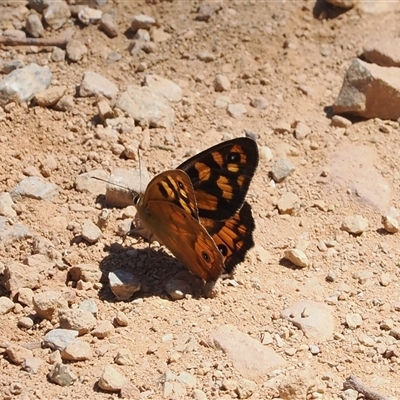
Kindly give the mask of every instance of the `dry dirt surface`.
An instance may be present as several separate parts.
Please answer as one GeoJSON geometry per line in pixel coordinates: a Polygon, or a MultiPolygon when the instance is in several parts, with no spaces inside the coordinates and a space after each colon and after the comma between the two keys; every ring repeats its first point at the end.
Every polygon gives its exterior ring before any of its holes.
{"type": "MultiPolygon", "coordinates": [[[[345,12],[311,1],[220,1],[207,21],[197,21],[198,1],[145,2],[141,0],[129,2],[109,1],[101,10],[112,14],[120,34],[110,39],[95,25],[84,26],[73,15],[63,28],[72,27],[76,38],[86,45],[89,52],[79,61],[51,61],[52,47],[3,46],[0,51],[2,61],[21,60],[23,64],[47,65],[53,74],[52,86],[66,86],[66,94],[72,96],[73,108],[67,112],[18,102],[3,107],[0,117],[0,192],[9,192],[28,175],[40,174],[45,181],[58,185],[59,193],[49,201],[24,198],[15,201],[16,216],[8,218],[8,224],[29,227],[33,235],[0,245],[0,275],[11,262],[24,263],[27,277],[39,270],[40,282],[32,293],[55,291],[67,299],[69,308],[76,309],[84,300],[93,299],[97,308],[96,325],[108,320],[114,326],[101,338],[89,331],[78,338],[89,345],[88,359],[68,361],[67,356],[42,345],[44,334],[60,326],[60,318],[39,319],[29,298],[19,302],[18,289],[12,293],[2,286],[0,294],[15,302],[10,311],[0,317],[0,399],[106,399],[122,397],[136,399],[272,399],[350,399],[365,398],[358,392],[342,387],[349,376],[355,374],[366,387],[388,398],[400,399],[400,264],[399,233],[390,234],[383,229],[382,214],[398,217],[396,207],[400,198],[398,163],[400,158],[399,124],[393,121],[355,120],[346,128],[331,126],[330,108],[339,92],[346,69],[367,42],[382,36],[398,37],[398,13],[362,14],[356,8],[345,12]],[[111,207],[100,237],[93,245],[81,238],[82,227],[87,219],[96,222],[104,205],[104,194],[76,191],[76,176],[99,168],[109,175],[115,168],[139,169],[137,157],[125,157],[114,150],[135,141],[141,142],[141,164],[152,175],[174,167],[193,154],[223,140],[245,135],[255,136],[260,149],[260,163],[247,196],[256,222],[255,246],[230,279],[220,279],[220,293],[214,298],[202,297],[198,280],[192,279],[162,246],[153,245],[149,265],[146,241],[119,235],[122,222],[130,221],[129,211],[111,207]],[[101,121],[98,114],[99,97],[80,97],[78,88],[86,71],[95,71],[116,84],[121,94],[129,85],[141,85],[145,76],[153,73],[173,81],[182,89],[182,100],[171,104],[175,111],[174,125],[166,129],[139,124],[115,127],[117,137],[114,143],[95,135],[101,121]],[[227,351],[209,345],[211,336],[230,325],[283,358],[283,364],[262,374],[264,359],[241,354],[248,366],[241,364],[227,351]],[[149,14],[168,36],[150,51],[131,54],[128,48],[135,33],[129,30],[133,15],[149,14]],[[283,316],[282,311],[306,299],[321,307],[315,318],[331,315],[332,326],[319,326],[311,333],[283,316]],[[129,301],[118,301],[109,288],[107,274],[118,269],[130,271],[143,286],[129,301]],[[173,301],[165,290],[166,283],[177,275],[193,286],[191,295],[173,301]],[[60,386],[47,376],[57,361],[72,369],[76,378],[71,385],[60,386]],[[70,269],[88,263],[102,275],[101,281],[71,281],[70,269]],[[296,169],[280,183],[271,178],[271,168],[280,157],[289,160],[296,169]],[[346,217],[360,215],[369,221],[361,235],[348,234],[341,226],[346,217]],[[234,117],[215,105],[224,96],[244,106],[247,112],[234,117]],[[121,373],[121,380],[111,384],[112,392],[98,382],[107,365],[121,373]],[[286,250],[301,249],[309,261],[300,269],[285,259],[286,250]],[[29,350],[34,360],[13,359],[10,345],[29,350]],[[213,81],[218,73],[227,77],[231,85],[223,92],[216,92],[213,81]],[[201,52],[209,53],[209,59],[199,58],[201,52]],[[278,209],[283,196],[286,203],[278,209]]],[[[47,28],[45,38],[58,34],[47,28]]],[[[116,99],[105,99],[113,108],[116,99]]],[[[239,353],[242,340],[236,338],[239,353]]]]}

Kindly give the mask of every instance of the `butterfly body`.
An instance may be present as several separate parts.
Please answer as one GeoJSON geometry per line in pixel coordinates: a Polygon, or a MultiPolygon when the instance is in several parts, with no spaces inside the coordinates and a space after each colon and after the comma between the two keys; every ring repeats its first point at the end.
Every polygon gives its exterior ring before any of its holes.
{"type": "Polygon", "coordinates": [[[231,272],[237,263],[243,261],[246,253],[254,244],[253,238],[254,222],[249,204],[245,202],[246,194],[258,163],[258,152],[257,145],[253,140],[246,138],[238,138],[218,144],[194,156],[173,170],[163,172],[152,179],[148,185],[143,195],[136,198],[135,203],[141,223],[157,240],[168,248],[181,263],[195,275],[206,281],[217,280],[223,271],[231,272]]]}

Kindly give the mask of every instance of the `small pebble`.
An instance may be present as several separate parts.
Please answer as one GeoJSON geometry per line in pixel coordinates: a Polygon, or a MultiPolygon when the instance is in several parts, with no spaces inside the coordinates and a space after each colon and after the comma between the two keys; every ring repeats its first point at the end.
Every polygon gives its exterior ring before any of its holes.
{"type": "Polygon", "coordinates": [[[368,220],[365,218],[359,215],[354,215],[352,216],[348,216],[343,220],[342,224],[341,229],[354,235],[361,235],[368,227],[368,220]]]}

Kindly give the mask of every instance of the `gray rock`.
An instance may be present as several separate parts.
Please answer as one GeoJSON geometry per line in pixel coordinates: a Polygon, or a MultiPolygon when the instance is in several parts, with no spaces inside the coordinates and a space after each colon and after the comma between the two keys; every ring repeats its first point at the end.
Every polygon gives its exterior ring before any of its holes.
{"type": "Polygon", "coordinates": [[[75,180],[75,189],[79,192],[90,193],[96,195],[105,194],[106,192],[107,181],[109,180],[109,175],[103,169],[97,169],[78,175],[75,180]],[[105,180],[103,181],[96,179],[96,177],[105,180]]]}
{"type": "Polygon", "coordinates": [[[295,169],[294,165],[288,159],[284,158],[280,158],[276,160],[271,169],[272,177],[276,182],[280,182],[282,181],[294,171],[295,169]]]}
{"type": "Polygon", "coordinates": [[[106,78],[92,71],[88,71],[84,73],[82,81],[80,86],[79,91],[81,97],[86,97],[102,95],[103,96],[110,99],[114,98],[118,93],[118,87],[112,82],[106,78]]]}
{"type": "Polygon", "coordinates": [[[44,319],[51,320],[58,315],[59,310],[66,308],[68,308],[68,304],[67,300],[63,297],[61,293],[57,291],[47,291],[35,294],[32,300],[33,302],[33,307],[35,311],[39,317],[44,319]]]}
{"type": "Polygon", "coordinates": [[[77,39],[73,39],[68,42],[68,43],[66,47],[66,52],[68,59],[74,62],[77,62],[81,60],[88,52],[88,50],[85,44],[81,41],[77,39]]]}
{"type": "Polygon", "coordinates": [[[225,325],[220,327],[210,335],[210,344],[214,347],[221,349],[231,361],[236,369],[240,372],[243,377],[250,379],[263,379],[265,375],[274,370],[283,367],[286,363],[284,359],[273,351],[248,335],[241,332],[232,325],[225,325]]]}
{"type": "Polygon", "coordinates": [[[61,386],[69,386],[73,384],[78,378],[73,369],[70,365],[67,365],[57,362],[52,367],[48,375],[49,380],[61,386]]]}
{"type": "Polygon", "coordinates": [[[214,106],[217,108],[227,108],[227,107],[231,102],[230,98],[226,96],[220,96],[215,99],[214,106]]]}
{"type": "Polygon", "coordinates": [[[219,11],[222,7],[220,2],[216,2],[202,1],[199,6],[197,10],[197,14],[195,20],[200,21],[208,22],[212,15],[219,11]]]}
{"type": "Polygon", "coordinates": [[[65,329],[53,329],[46,333],[43,338],[43,345],[50,348],[54,350],[58,350],[62,351],[66,346],[74,341],[74,339],[78,337],[79,332],[75,330],[65,329]]]}
{"type": "Polygon", "coordinates": [[[131,23],[130,29],[135,32],[139,29],[150,29],[156,23],[155,19],[150,16],[142,14],[137,15],[133,16],[131,23]]]}
{"type": "Polygon", "coordinates": [[[121,374],[114,368],[110,365],[106,365],[98,382],[99,387],[103,390],[112,392],[120,390],[126,383],[127,381],[126,377],[121,374]]]}
{"type": "Polygon", "coordinates": [[[150,127],[172,129],[174,122],[175,114],[173,109],[165,98],[154,92],[149,88],[130,85],[120,96],[116,102],[115,106],[141,124],[148,123],[150,127]]]}
{"type": "Polygon", "coordinates": [[[96,318],[98,311],[98,309],[97,304],[93,298],[88,298],[90,299],[86,299],[81,302],[78,308],[84,310],[91,312],[96,318]]]}
{"type": "Polygon", "coordinates": [[[257,96],[257,97],[252,98],[251,103],[250,101],[251,106],[260,110],[263,110],[267,108],[269,103],[268,104],[268,100],[261,96],[257,96]]]}
{"type": "Polygon", "coordinates": [[[149,87],[152,91],[152,92],[160,95],[164,97],[169,101],[174,102],[178,102],[182,100],[182,91],[180,87],[172,81],[170,80],[154,74],[145,76],[145,85],[149,87]]]}
{"type": "Polygon", "coordinates": [[[129,52],[130,50],[131,55],[135,55],[139,53],[143,48],[146,44],[150,42],[150,35],[148,31],[144,29],[138,29],[129,47],[129,52]]]}
{"type": "Polygon", "coordinates": [[[102,232],[98,226],[91,221],[91,220],[88,219],[83,222],[82,227],[82,235],[83,239],[87,241],[88,243],[93,244],[97,242],[102,236],[102,232]]]}
{"type": "Polygon", "coordinates": [[[306,337],[318,342],[323,342],[332,338],[335,325],[334,318],[330,307],[325,304],[309,300],[302,300],[285,309],[281,313],[281,317],[290,321],[297,327],[302,330],[306,337]]]}
{"type": "Polygon", "coordinates": [[[363,233],[368,227],[368,220],[365,218],[359,215],[354,215],[352,216],[348,216],[343,220],[342,224],[341,229],[345,231],[355,235],[359,235],[363,233]]]}
{"type": "Polygon", "coordinates": [[[400,69],[392,67],[382,67],[374,64],[370,64],[356,58],[352,62],[346,73],[342,87],[338,96],[333,105],[333,112],[336,114],[348,113],[366,118],[376,118],[397,120],[400,116],[400,69]]]}
{"type": "Polygon", "coordinates": [[[2,315],[6,314],[11,311],[14,307],[14,302],[7,297],[3,296],[1,297],[0,298],[0,315],[2,315]]]}
{"type": "Polygon", "coordinates": [[[68,4],[64,1],[57,1],[55,2],[49,2],[49,6],[44,10],[43,17],[46,22],[52,29],[57,30],[61,28],[68,20],[72,16],[68,4]]]}
{"type": "Polygon", "coordinates": [[[109,273],[108,277],[111,290],[116,297],[120,300],[127,300],[131,298],[134,293],[140,291],[141,287],[140,283],[135,276],[126,271],[122,270],[116,270],[109,273]]]}
{"type": "Polygon", "coordinates": [[[52,53],[51,58],[52,61],[55,62],[61,62],[65,60],[66,51],[60,48],[55,46],[52,53]]]}
{"type": "Polygon", "coordinates": [[[0,193],[0,215],[3,216],[11,218],[16,217],[17,213],[16,212],[13,208],[14,203],[9,193],[7,192],[2,192],[4,193],[0,193]]]}
{"type": "Polygon", "coordinates": [[[230,116],[234,118],[239,118],[243,115],[247,113],[247,109],[246,109],[245,105],[244,105],[240,103],[231,103],[233,104],[229,104],[227,108],[227,111],[230,116]]]}
{"type": "Polygon", "coordinates": [[[59,318],[60,328],[65,329],[77,330],[80,336],[86,333],[93,329],[96,324],[96,319],[90,311],[83,310],[79,309],[66,309],[60,311],[59,318]]]}
{"type": "Polygon", "coordinates": [[[2,106],[6,105],[9,101],[15,101],[16,99],[21,102],[26,102],[31,100],[38,91],[46,89],[51,84],[52,75],[48,67],[42,67],[34,63],[32,63],[25,67],[17,69],[8,74],[5,78],[0,81],[0,105],[2,106]]]}
{"type": "Polygon", "coordinates": [[[393,38],[385,37],[387,38],[382,38],[371,41],[364,45],[363,50],[363,54],[366,60],[370,62],[381,66],[388,67],[400,67],[400,38],[393,38]]]}
{"type": "Polygon", "coordinates": [[[102,15],[100,23],[100,29],[104,32],[105,32],[108,37],[113,38],[117,36],[118,36],[118,26],[113,17],[111,14],[106,13],[102,15]]]}
{"type": "Polygon", "coordinates": [[[41,37],[43,36],[44,32],[44,28],[42,24],[41,20],[38,15],[39,14],[33,13],[27,17],[25,27],[26,31],[32,36],[36,38],[41,37]]]}
{"type": "Polygon", "coordinates": [[[59,189],[57,185],[52,183],[49,183],[42,179],[36,176],[32,176],[24,179],[18,183],[16,187],[10,192],[11,198],[15,201],[20,201],[25,197],[40,200],[50,200],[59,195],[59,189]]]}

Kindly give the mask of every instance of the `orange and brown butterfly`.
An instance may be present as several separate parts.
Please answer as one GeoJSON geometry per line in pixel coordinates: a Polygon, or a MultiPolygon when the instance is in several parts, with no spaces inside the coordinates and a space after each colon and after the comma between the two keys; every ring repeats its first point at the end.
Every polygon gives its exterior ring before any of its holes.
{"type": "Polygon", "coordinates": [[[178,260],[195,275],[208,282],[217,280],[223,272],[232,272],[235,266],[243,261],[248,250],[254,245],[253,234],[255,226],[250,205],[244,200],[258,164],[258,148],[256,142],[251,139],[242,137],[220,143],[192,157],[173,170],[163,172],[153,178],[148,185],[143,195],[135,195],[134,202],[142,226],[151,233],[154,238],[167,247],[178,260]]]}

